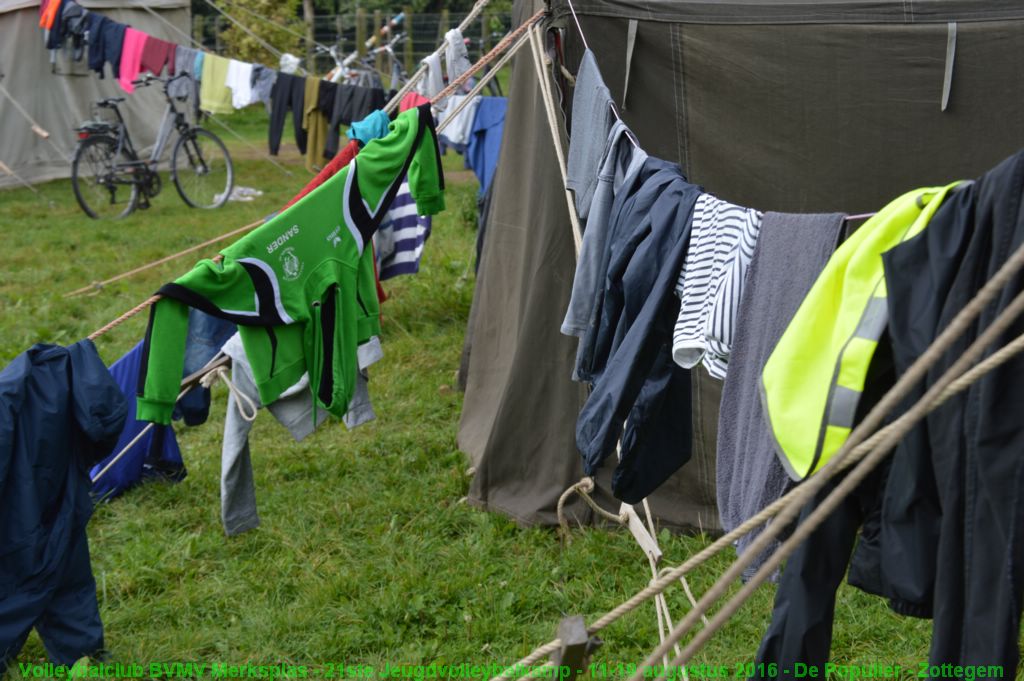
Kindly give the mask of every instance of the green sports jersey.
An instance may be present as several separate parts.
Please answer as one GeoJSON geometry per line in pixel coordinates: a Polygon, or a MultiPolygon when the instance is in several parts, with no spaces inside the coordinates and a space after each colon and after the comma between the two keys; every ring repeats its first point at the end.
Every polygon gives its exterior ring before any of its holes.
{"type": "Polygon", "coordinates": [[[169,424],[179,389],[182,372],[190,306],[237,324],[264,405],[271,403],[308,371],[316,403],[337,416],[343,415],[350,400],[357,370],[357,345],[380,332],[371,249],[366,247],[406,176],[420,215],[433,215],[444,209],[444,186],[435,128],[428,104],[402,113],[391,124],[387,136],[370,142],[351,163],[299,201],[239,241],[222,250],[223,261],[202,260],[189,272],[158,291],[164,297],[151,310],[139,378],[137,419],[169,424]]]}

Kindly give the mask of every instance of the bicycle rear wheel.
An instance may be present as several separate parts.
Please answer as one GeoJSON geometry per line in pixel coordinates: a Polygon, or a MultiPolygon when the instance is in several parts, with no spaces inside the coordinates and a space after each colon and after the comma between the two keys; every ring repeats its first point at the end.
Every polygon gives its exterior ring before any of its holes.
{"type": "Polygon", "coordinates": [[[216,208],[221,206],[227,201],[233,186],[233,166],[225,145],[215,134],[200,128],[191,128],[185,136],[180,136],[172,152],[171,167],[173,180],[179,194],[187,205],[197,208],[216,208]]]}
{"type": "Polygon", "coordinates": [[[132,179],[131,173],[118,169],[118,164],[128,162],[123,153],[118,153],[116,140],[106,136],[92,136],[83,140],[76,149],[72,164],[71,180],[74,193],[80,206],[87,215],[94,219],[113,219],[125,217],[135,209],[138,199],[139,187],[132,179]]]}

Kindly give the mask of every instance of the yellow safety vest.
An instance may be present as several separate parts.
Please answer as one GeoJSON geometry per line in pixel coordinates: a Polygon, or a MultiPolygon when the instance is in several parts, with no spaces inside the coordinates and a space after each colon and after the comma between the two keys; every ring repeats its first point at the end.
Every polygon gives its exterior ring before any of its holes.
{"type": "Polygon", "coordinates": [[[839,450],[851,432],[870,363],[889,319],[882,253],[921,232],[957,182],[943,187],[917,189],[896,199],[869,220],[836,250],[809,292],[766,363],[762,376],[762,399],[781,462],[794,480],[800,480],[816,472],[839,450]]]}

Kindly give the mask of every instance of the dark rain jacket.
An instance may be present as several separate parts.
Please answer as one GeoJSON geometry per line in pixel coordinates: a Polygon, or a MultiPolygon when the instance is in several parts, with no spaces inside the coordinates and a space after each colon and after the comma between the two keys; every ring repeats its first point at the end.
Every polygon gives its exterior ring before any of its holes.
{"type": "MultiPolygon", "coordinates": [[[[930,657],[932,664],[1002,665],[1005,678],[1014,677],[1019,661],[1018,641],[1024,582],[1024,409],[1024,356],[1018,355],[934,411],[900,449],[912,469],[902,488],[890,484],[886,500],[888,514],[920,536],[916,543],[933,542],[919,558],[920,584],[928,588],[934,580],[934,625],[930,657]]],[[[1017,248],[1024,244],[1024,152],[1018,152],[946,202],[930,223],[924,239],[914,239],[884,256],[891,303],[898,311],[924,322],[893,326],[892,340],[896,352],[914,356],[940,333],[1017,248]]],[[[1024,275],[1019,271],[979,318],[928,373],[926,385],[931,386],[1024,287],[1024,275]]],[[[1024,333],[1024,319],[1017,318],[995,347],[1024,333]]]]}
{"type": "Polygon", "coordinates": [[[69,347],[37,344],[16,358],[0,374],[0,508],[0,677],[35,626],[53,662],[70,665],[81,657],[103,648],[103,636],[85,529],[92,512],[88,468],[111,451],[124,425],[127,409],[123,395],[99,357],[91,341],[84,340],[69,347]]]}
{"type": "Polygon", "coordinates": [[[671,355],[671,338],[680,303],[673,290],[688,246],[694,205],[702,189],[687,182],[677,165],[649,157],[630,185],[624,185],[614,199],[610,219],[610,258],[594,343],[593,388],[577,421],[576,439],[587,475],[594,475],[604,460],[614,452],[621,433],[621,459],[611,478],[614,495],[624,501],[635,504],[650,494],[691,457],[690,373],[673,362],[671,355]]]}
{"type": "MultiPolygon", "coordinates": [[[[874,471],[788,561],[777,596],[771,625],[758,653],[758,662],[779,662],[779,669],[793,669],[792,662],[821,665],[829,659],[835,591],[846,568],[858,522],[863,524],[860,539],[849,566],[849,583],[888,599],[896,613],[934,618],[931,665],[998,665],[1008,679],[1016,673],[1024,574],[1024,422],[1018,417],[1024,407],[1024,359],[1019,355],[934,411],[902,440],[891,459],[874,471]]],[[[896,375],[904,373],[1024,240],[1024,151],[949,197],[922,233],[884,254],[889,310],[889,340],[896,375]]],[[[933,385],[1024,286],[1024,275],[1018,273],[903,403],[903,411],[933,385]]],[[[1018,319],[997,345],[1024,333],[1024,320],[1018,319]]],[[[888,386],[885,378],[873,381],[878,391],[888,386]]],[[[827,490],[812,502],[818,504],[827,490]]]]}

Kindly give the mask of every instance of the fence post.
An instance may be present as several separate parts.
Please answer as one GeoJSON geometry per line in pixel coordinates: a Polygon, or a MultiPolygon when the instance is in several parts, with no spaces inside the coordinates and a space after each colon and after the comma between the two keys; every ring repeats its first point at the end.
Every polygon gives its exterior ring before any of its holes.
{"type": "Polygon", "coordinates": [[[449,28],[449,10],[446,8],[441,11],[440,20],[438,24],[438,29],[436,43],[439,44],[444,37],[449,28]]]}
{"type": "MultiPolygon", "coordinates": [[[[380,31],[383,24],[382,11],[378,9],[373,11],[372,36],[377,38],[377,42],[374,47],[380,47],[384,42],[380,35],[380,31]]],[[[377,51],[375,58],[375,67],[378,73],[383,72],[383,54],[377,51]]]]}
{"type": "Polygon", "coordinates": [[[338,53],[341,55],[346,55],[345,42],[343,31],[344,26],[343,21],[343,16],[339,14],[335,16],[336,38],[336,42],[338,45],[338,53]]]}
{"type": "Polygon", "coordinates": [[[356,11],[356,45],[357,51],[360,56],[364,56],[366,53],[365,43],[367,39],[366,32],[366,10],[360,7],[356,11]]]}
{"type": "Polygon", "coordinates": [[[413,16],[411,6],[403,6],[404,22],[406,38],[404,42],[404,57],[405,69],[407,73],[411,74],[413,70],[413,16]]]}
{"type": "Polygon", "coordinates": [[[197,14],[193,16],[192,27],[192,38],[201,45],[205,46],[205,33],[204,29],[205,23],[205,17],[197,14]]]}
{"type": "Polygon", "coordinates": [[[562,681],[575,681],[580,676],[586,674],[590,656],[602,643],[598,637],[590,637],[587,631],[583,616],[578,615],[565,618],[559,623],[557,635],[562,644],[560,650],[553,652],[550,657],[550,662],[556,666],[563,666],[567,668],[569,674],[563,677],[560,673],[557,677],[562,681]]]}
{"type": "Polygon", "coordinates": [[[221,36],[223,29],[223,15],[217,15],[214,19],[215,47],[215,51],[218,55],[223,53],[223,46],[221,36]]]}

